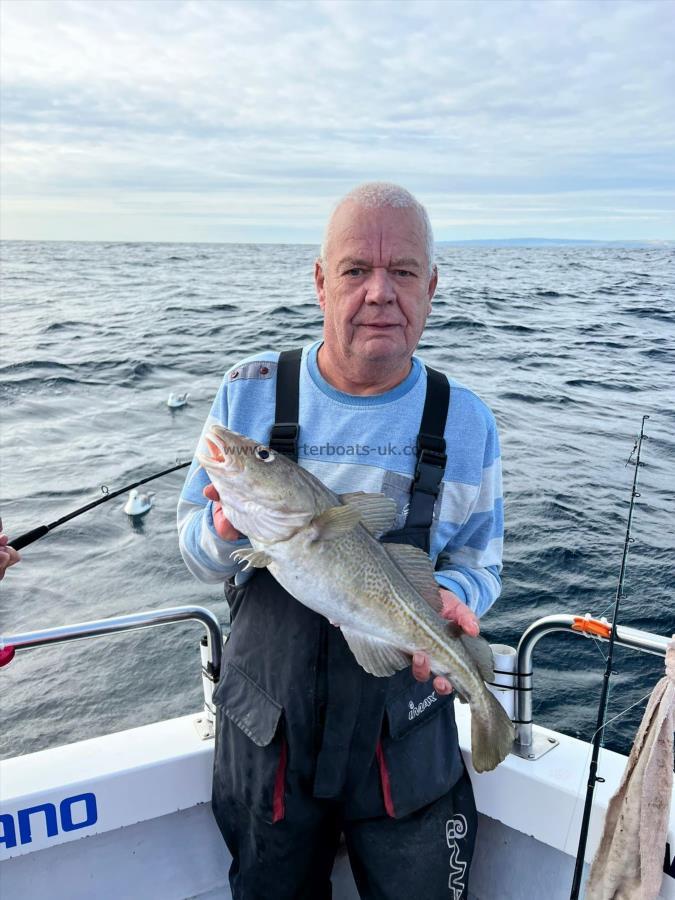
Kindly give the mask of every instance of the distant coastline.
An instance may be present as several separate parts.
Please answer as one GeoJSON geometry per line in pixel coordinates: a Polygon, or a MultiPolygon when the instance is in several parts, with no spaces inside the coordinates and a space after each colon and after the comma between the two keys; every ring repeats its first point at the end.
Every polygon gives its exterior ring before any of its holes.
{"type": "MultiPolygon", "coordinates": [[[[473,239],[457,240],[436,240],[436,247],[484,247],[488,248],[531,247],[582,247],[644,249],[675,249],[675,239],[626,240],[578,239],[522,237],[518,238],[473,239]]],[[[20,243],[63,244],[136,245],[140,244],[157,245],[201,245],[205,246],[218,245],[245,246],[255,245],[264,246],[318,246],[319,241],[314,242],[305,240],[291,241],[184,241],[180,240],[172,241],[165,240],[159,241],[115,239],[96,240],[82,239],[49,239],[1,238],[0,244],[20,243]]]]}
{"type": "Polygon", "coordinates": [[[523,238],[487,239],[477,239],[446,241],[437,241],[435,246],[442,247],[460,246],[465,247],[477,246],[492,247],[547,247],[570,246],[623,248],[637,249],[642,248],[675,248],[675,240],[606,240],[543,238],[524,237],[523,238]]]}

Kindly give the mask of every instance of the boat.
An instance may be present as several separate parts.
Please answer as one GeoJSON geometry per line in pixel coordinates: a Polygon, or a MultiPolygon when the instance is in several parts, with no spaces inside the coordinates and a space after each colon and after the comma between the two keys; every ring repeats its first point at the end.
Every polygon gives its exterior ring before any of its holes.
{"type": "MultiPolygon", "coordinates": [[[[14,665],[19,665],[23,653],[52,644],[192,620],[204,629],[199,645],[204,708],[189,715],[0,761],[0,890],[3,897],[60,900],[173,900],[231,898],[227,876],[230,859],[210,810],[214,725],[213,689],[220,672],[223,637],[217,617],[202,606],[187,606],[149,611],[8,636],[0,642],[0,650],[15,647],[14,665]]],[[[534,677],[531,658],[539,639],[556,631],[604,641],[612,625],[585,617],[560,614],[539,619],[525,631],[513,656],[515,667],[514,709],[518,732],[512,753],[493,772],[477,775],[471,764],[469,708],[458,704],[456,714],[461,750],[472,778],[479,815],[479,829],[470,882],[470,900],[561,900],[569,898],[591,753],[591,744],[532,723],[534,677]]],[[[585,859],[590,862],[598,845],[607,804],[619,784],[627,758],[604,748],[600,756],[600,779],[595,791],[585,859]]],[[[668,638],[618,625],[615,642],[635,650],[665,656],[668,638]]],[[[675,900],[675,804],[672,797],[660,900],[675,900]]],[[[344,848],[340,849],[332,876],[334,900],[354,900],[358,897],[344,848]]],[[[449,898],[453,896],[452,834],[447,833],[449,898]]]]}

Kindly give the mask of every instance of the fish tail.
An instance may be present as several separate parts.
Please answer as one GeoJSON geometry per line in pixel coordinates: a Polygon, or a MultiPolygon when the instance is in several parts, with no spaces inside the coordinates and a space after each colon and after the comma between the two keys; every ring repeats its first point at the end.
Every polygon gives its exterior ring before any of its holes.
{"type": "Polygon", "coordinates": [[[511,750],[515,736],[515,731],[513,723],[499,703],[490,692],[486,689],[479,708],[473,707],[471,719],[472,760],[476,772],[492,771],[506,757],[511,750]]]}

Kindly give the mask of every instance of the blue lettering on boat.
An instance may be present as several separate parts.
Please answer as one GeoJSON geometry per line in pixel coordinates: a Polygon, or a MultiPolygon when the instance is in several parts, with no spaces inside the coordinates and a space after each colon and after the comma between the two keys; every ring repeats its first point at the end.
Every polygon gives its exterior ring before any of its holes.
{"type": "Polygon", "coordinates": [[[93,793],[87,792],[64,798],[59,804],[58,811],[54,803],[45,803],[18,810],[15,817],[10,814],[0,814],[0,845],[10,849],[17,845],[17,836],[22,845],[32,843],[34,832],[38,829],[49,838],[57,836],[61,832],[69,832],[94,825],[98,818],[96,798],[93,793]]]}

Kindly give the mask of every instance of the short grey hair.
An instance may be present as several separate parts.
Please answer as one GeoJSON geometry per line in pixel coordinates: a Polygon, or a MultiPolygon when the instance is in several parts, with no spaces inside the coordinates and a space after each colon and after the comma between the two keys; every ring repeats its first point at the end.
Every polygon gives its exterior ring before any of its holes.
{"type": "Polygon", "coordinates": [[[351,191],[338,201],[332,211],[328,221],[320,251],[319,261],[325,262],[327,246],[331,235],[334,217],[338,209],[346,202],[352,202],[359,206],[366,208],[411,208],[416,212],[423,227],[426,253],[430,275],[433,270],[435,245],[431,223],[425,207],[406,189],[398,185],[387,182],[368,182],[358,186],[351,191]]]}

